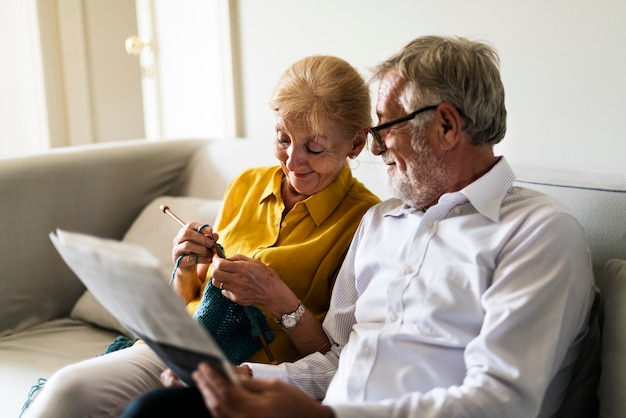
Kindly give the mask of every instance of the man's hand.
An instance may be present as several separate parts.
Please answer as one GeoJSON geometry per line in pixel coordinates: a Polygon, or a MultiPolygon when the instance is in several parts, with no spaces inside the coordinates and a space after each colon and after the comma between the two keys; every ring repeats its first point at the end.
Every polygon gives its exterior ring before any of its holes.
{"type": "Polygon", "coordinates": [[[238,385],[230,382],[207,364],[203,362],[193,374],[193,378],[202,394],[206,405],[214,418],[273,417],[332,418],[334,415],[331,409],[315,400],[301,390],[276,380],[263,380],[250,378],[240,379],[238,385]]]}

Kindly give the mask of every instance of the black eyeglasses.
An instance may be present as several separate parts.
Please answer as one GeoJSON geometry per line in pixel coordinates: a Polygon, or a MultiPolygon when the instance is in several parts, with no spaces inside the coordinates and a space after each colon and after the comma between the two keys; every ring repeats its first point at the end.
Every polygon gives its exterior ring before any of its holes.
{"type": "Polygon", "coordinates": [[[401,117],[377,126],[368,128],[369,133],[370,133],[376,142],[377,146],[384,147],[384,143],[381,137],[379,131],[389,128],[394,125],[408,121],[413,119],[419,114],[427,111],[436,109],[439,105],[431,105],[420,109],[401,117]]]}

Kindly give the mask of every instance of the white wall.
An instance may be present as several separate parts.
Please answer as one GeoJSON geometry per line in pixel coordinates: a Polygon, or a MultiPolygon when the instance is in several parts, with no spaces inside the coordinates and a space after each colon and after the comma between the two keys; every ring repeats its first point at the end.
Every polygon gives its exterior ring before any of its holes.
{"type": "MultiPolygon", "coordinates": [[[[506,2],[499,0],[449,0],[445,2],[408,0],[315,0],[224,0],[232,5],[237,58],[241,73],[236,73],[239,103],[241,133],[251,138],[270,139],[273,133],[273,117],[267,105],[274,84],[281,72],[294,61],[308,54],[334,54],[349,60],[366,75],[371,67],[417,36],[428,34],[459,35],[489,41],[500,53],[509,114],[507,138],[496,149],[514,163],[626,173],[622,160],[626,154],[626,142],[620,126],[626,115],[626,24],[626,2],[619,0],[530,0],[522,2],[506,2]]],[[[64,132],[63,119],[55,116],[55,105],[46,110],[35,0],[0,0],[0,47],[5,65],[0,66],[0,155],[46,148],[51,140],[50,133],[64,132]]],[[[71,4],[104,4],[108,0],[71,0],[71,4]]],[[[40,4],[55,4],[57,0],[39,0],[40,4]]]]}
{"type": "Polygon", "coordinates": [[[307,54],[333,54],[345,58],[366,74],[367,70],[417,36],[428,34],[460,35],[488,41],[498,50],[507,95],[508,131],[506,138],[496,149],[514,163],[625,172],[626,140],[622,125],[626,114],[626,3],[622,0],[529,0],[523,1],[479,0],[418,1],[414,0],[322,0],[310,1],[274,0],[269,1],[239,0],[239,22],[246,135],[253,137],[271,137],[273,118],[266,105],[274,83],[284,68],[297,59],[307,54]]]}

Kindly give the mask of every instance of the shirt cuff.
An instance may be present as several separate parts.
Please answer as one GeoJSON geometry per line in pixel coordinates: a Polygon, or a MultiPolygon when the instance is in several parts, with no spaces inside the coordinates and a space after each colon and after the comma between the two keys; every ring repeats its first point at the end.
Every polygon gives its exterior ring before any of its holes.
{"type": "Polygon", "coordinates": [[[246,365],[252,370],[252,374],[254,378],[261,379],[276,379],[280,380],[284,382],[288,382],[287,373],[286,367],[282,364],[277,365],[273,365],[257,363],[251,363],[245,362],[241,365],[246,365]]]}

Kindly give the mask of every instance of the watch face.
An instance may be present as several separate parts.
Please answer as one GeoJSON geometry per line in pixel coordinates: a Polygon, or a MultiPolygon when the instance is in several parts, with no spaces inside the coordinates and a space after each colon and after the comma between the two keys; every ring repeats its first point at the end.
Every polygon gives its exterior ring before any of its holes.
{"type": "Polygon", "coordinates": [[[296,318],[295,317],[291,315],[288,315],[282,318],[282,324],[284,328],[292,328],[296,326],[297,322],[296,318]]]}

